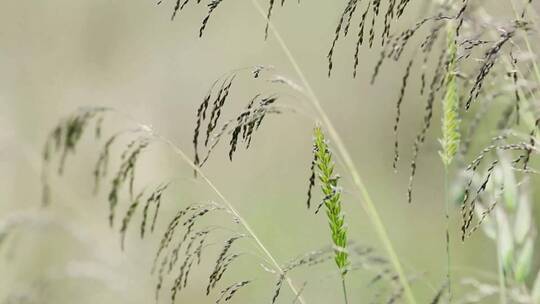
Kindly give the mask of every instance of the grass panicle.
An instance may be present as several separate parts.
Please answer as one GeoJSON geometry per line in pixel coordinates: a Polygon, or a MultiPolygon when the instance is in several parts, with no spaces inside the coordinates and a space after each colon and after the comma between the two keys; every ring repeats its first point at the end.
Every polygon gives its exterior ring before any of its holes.
{"type": "MultiPolygon", "coordinates": [[[[172,11],[171,20],[175,20],[178,14],[182,12],[190,3],[194,3],[197,5],[205,4],[207,8],[207,12],[204,18],[202,19],[200,28],[199,29],[199,37],[203,37],[206,28],[209,22],[215,14],[217,9],[225,2],[229,2],[231,1],[219,0],[206,0],[208,1],[200,0],[174,0],[173,13],[172,11]]],[[[276,0],[268,0],[268,7],[266,15],[267,20],[269,21],[275,8],[275,4],[276,0]]],[[[264,32],[265,39],[269,38],[268,37],[268,21],[265,27],[264,32]]],[[[285,0],[281,0],[279,5],[284,6],[286,2],[285,0]]],[[[156,4],[160,5],[166,0],[159,0],[156,4]]]]}
{"type": "MultiPolygon", "coordinates": [[[[369,29],[367,32],[367,39],[369,47],[373,47],[375,39],[378,34],[376,32],[377,22],[382,18],[383,29],[380,36],[382,46],[385,47],[391,39],[391,27],[392,23],[398,20],[409,3],[409,1],[402,1],[399,3],[395,0],[389,0],[385,3],[381,0],[370,0],[365,3],[358,25],[357,37],[355,45],[353,77],[357,75],[357,68],[359,64],[359,54],[360,46],[364,44],[365,39],[366,23],[369,16],[369,29]],[[381,9],[382,5],[386,5],[386,9],[382,15],[381,9]],[[383,14],[385,17],[380,18],[383,14]]],[[[358,8],[362,3],[362,1],[356,0],[349,0],[341,14],[334,33],[334,37],[332,41],[330,49],[327,55],[328,65],[328,76],[331,76],[334,65],[333,57],[340,38],[348,36],[350,26],[353,21],[358,8]]]]}
{"type": "Polygon", "coordinates": [[[459,145],[461,136],[460,129],[459,96],[457,90],[456,68],[457,48],[456,42],[453,35],[454,31],[452,27],[449,27],[448,34],[448,57],[447,70],[445,78],[445,92],[442,109],[443,110],[441,148],[440,155],[445,167],[448,168],[452,162],[459,149],[459,145]]]}
{"type": "MultiPolygon", "coordinates": [[[[240,143],[244,143],[248,150],[252,141],[253,134],[259,129],[267,115],[274,114],[282,114],[282,108],[276,104],[279,99],[277,94],[264,95],[259,93],[252,98],[241,112],[237,114],[235,118],[230,119],[218,126],[227,99],[230,93],[234,79],[237,77],[237,72],[226,75],[219,86],[219,81],[215,83],[200,105],[196,113],[197,119],[193,139],[193,145],[195,153],[194,159],[194,163],[201,167],[208,161],[213,152],[224,136],[230,136],[228,157],[231,161],[240,143]],[[207,122],[204,141],[204,146],[205,152],[201,151],[204,148],[199,144],[203,138],[202,133],[205,122],[207,122]],[[208,111],[211,113],[207,116],[208,111]]],[[[257,66],[252,69],[252,79],[256,79],[260,78],[262,72],[271,70],[269,67],[257,66]]],[[[260,79],[264,81],[269,79],[260,79]]]]}
{"type": "Polygon", "coordinates": [[[339,176],[334,173],[335,164],[332,159],[332,155],[329,149],[328,143],[322,130],[319,126],[314,129],[314,154],[316,154],[316,164],[318,172],[318,178],[321,185],[321,190],[324,196],[323,202],[326,208],[326,212],[328,219],[335,251],[335,255],[334,259],[339,270],[343,276],[347,273],[347,269],[349,264],[347,249],[347,230],[345,224],[345,220],[342,208],[341,195],[341,190],[338,185],[339,176]]]}

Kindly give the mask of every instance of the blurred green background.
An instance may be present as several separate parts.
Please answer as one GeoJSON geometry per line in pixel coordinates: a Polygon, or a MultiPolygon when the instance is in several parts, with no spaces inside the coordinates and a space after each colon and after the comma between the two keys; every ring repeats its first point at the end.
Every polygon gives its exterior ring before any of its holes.
{"type": "MultiPolygon", "coordinates": [[[[52,180],[52,205],[47,209],[40,209],[41,147],[49,131],[60,119],[81,106],[109,106],[155,128],[190,154],[196,109],[214,80],[234,68],[260,64],[273,65],[279,73],[297,82],[296,75],[273,36],[264,42],[264,21],[247,0],[225,1],[210,21],[203,39],[197,37],[200,22],[206,13],[205,6],[189,6],[171,23],[172,1],[157,6],[153,1],[67,0],[31,1],[4,1],[0,2],[0,219],[19,214],[25,223],[0,249],[0,303],[150,303],[154,301],[155,279],[149,272],[159,240],[158,234],[144,240],[139,239],[135,228],[128,233],[126,252],[120,250],[118,232],[108,227],[106,193],[93,197],[91,171],[101,146],[87,136],[79,146],[77,155],[68,159],[66,175],[52,180]]],[[[344,39],[336,49],[334,75],[328,79],[326,56],[344,1],[288,1],[285,7],[276,7],[273,19],[351,152],[381,215],[406,271],[423,275],[412,285],[424,304],[443,281],[445,265],[442,165],[438,156],[438,111],[434,117],[435,124],[421,153],[414,204],[408,205],[406,199],[411,145],[420,127],[425,100],[409,90],[403,110],[401,129],[402,160],[397,175],[392,169],[395,102],[401,82],[403,63],[383,66],[380,80],[372,86],[368,83],[380,50],[362,48],[358,78],[352,79],[354,39],[344,39]]],[[[226,149],[222,146],[204,170],[210,178],[247,220],[278,261],[284,262],[304,252],[325,246],[329,241],[326,219],[305,210],[305,197],[310,160],[312,122],[301,115],[288,114],[266,120],[248,152],[241,149],[232,163],[226,158],[226,149]]],[[[137,185],[176,177],[171,191],[166,194],[159,232],[178,208],[192,202],[217,198],[200,180],[192,180],[192,169],[159,144],[146,153],[139,166],[137,185]]],[[[464,244],[458,241],[458,209],[453,212],[453,243],[454,271],[457,278],[472,277],[493,280],[497,263],[494,244],[479,233],[464,244]]],[[[310,278],[304,295],[308,303],[336,303],[342,298],[338,281],[328,277],[335,269],[329,265],[293,273],[292,278],[300,284],[310,278]]],[[[383,251],[347,175],[343,172],[344,201],[351,238],[383,251]]],[[[255,285],[237,294],[236,303],[269,303],[275,278],[263,271],[254,260],[245,259],[225,281],[231,283],[234,278],[256,278],[255,285]]],[[[200,291],[207,281],[203,270],[194,274],[192,285],[176,303],[213,303],[215,299],[201,296],[200,291]]],[[[356,272],[348,285],[354,303],[366,303],[371,289],[367,283],[372,274],[356,272]]],[[[245,78],[234,86],[231,104],[243,107],[256,89],[245,78]]],[[[417,1],[395,29],[412,23],[421,12],[422,1],[417,1]]],[[[130,124],[109,115],[104,129],[109,134],[130,124]]],[[[290,303],[293,296],[284,286],[282,303],[290,303]]],[[[170,302],[166,286],[160,302],[170,302]]],[[[303,107],[298,101],[288,99],[287,104],[303,107]]],[[[202,267],[211,266],[214,258],[208,258],[202,267]]]]}

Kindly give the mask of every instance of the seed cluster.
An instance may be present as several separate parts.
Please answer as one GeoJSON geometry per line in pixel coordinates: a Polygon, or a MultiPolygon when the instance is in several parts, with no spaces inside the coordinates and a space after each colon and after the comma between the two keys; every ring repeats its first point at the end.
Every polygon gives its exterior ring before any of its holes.
{"type": "MultiPolygon", "coordinates": [[[[356,76],[359,63],[359,52],[360,46],[364,44],[367,18],[370,17],[368,35],[367,39],[370,48],[373,47],[376,34],[376,24],[378,19],[381,15],[381,8],[382,0],[371,0],[367,2],[361,15],[358,27],[357,38],[355,46],[353,76],[356,76]]],[[[331,47],[327,55],[328,63],[328,76],[330,76],[334,65],[333,58],[336,46],[341,36],[345,37],[348,35],[350,26],[361,2],[360,0],[349,0],[340,16],[335,32],[331,47]]],[[[398,0],[388,0],[383,20],[383,30],[380,35],[381,43],[384,47],[390,39],[391,41],[391,26],[392,22],[400,18],[410,1],[406,0],[401,0],[398,4],[398,0]]]]}
{"type": "MultiPolygon", "coordinates": [[[[228,156],[231,161],[239,143],[244,143],[247,150],[250,147],[253,135],[259,128],[266,117],[270,114],[280,114],[283,112],[276,104],[279,98],[277,95],[273,94],[266,96],[262,94],[257,94],[252,98],[244,109],[236,117],[225,122],[219,127],[220,119],[228,97],[229,97],[233,82],[237,76],[236,72],[224,77],[224,80],[215,83],[200,105],[196,113],[197,117],[193,140],[193,145],[195,153],[194,159],[194,163],[198,166],[202,167],[208,160],[216,147],[224,136],[230,135],[228,156]],[[205,155],[201,156],[202,148],[200,143],[204,137],[204,149],[206,149],[205,155]],[[206,122],[206,128],[205,135],[201,135],[204,122],[206,122]]],[[[252,78],[259,78],[262,72],[268,69],[259,65],[252,72],[252,78]]]]}
{"type": "MultiPolygon", "coordinates": [[[[201,23],[199,30],[199,37],[202,37],[207,26],[210,20],[214,14],[216,9],[226,1],[224,0],[207,0],[206,2],[207,12],[201,23]]],[[[171,20],[174,20],[177,15],[189,4],[195,2],[194,0],[174,0],[174,5],[171,20]]],[[[276,0],[268,0],[267,21],[265,29],[265,40],[268,36],[268,33],[270,20],[273,12],[275,8],[275,4],[276,0]]],[[[286,0],[281,0],[280,3],[282,7],[285,5],[286,0]]],[[[163,0],[159,0],[156,4],[160,5],[165,1],[163,0]]],[[[203,0],[197,0],[195,4],[200,5],[203,0]]]]}
{"type": "Polygon", "coordinates": [[[448,168],[452,162],[458,151],[461,136],[460,129],[459,97],[457,92],[458,86],[456,76],[457,45],[454,37],[452,27],[449,27],[448,42],[448,59],[447,70],[445,78],[445,90],[446,90],[443,101],[443,110],[442,129],[441,148],[440,155],[445,166],[448,168]]]}
{"type": "MultiPolygon", "coordinates": [[[[339,176],[334,173],[335,164],[332,159],[332,155],[327,142],[325,136],[320,127],[316,127],[314,131],[314,141],[313,148],[314,160],[318,173],[318,179],[321,185],[321,190],[324,197],[315,212],[317,213],[324,204],[328,220],[330,227],[332,239],[334,246],[334,259],[340,271],[343,276],[347,273],[347,269],[349,265],[347,247],[347,230],[345,226],[345,222],[342,209],[341,194],[341,190],[338,185],[339,176]]],[[[310,177],[310,188],[308,192],[308,197],[311,196],[312,183],[310,177]]],[[[311,177],[315,171],[313,168],[311,177]]],[[[309,199],[308,206],[310,206],[309,199]]]]}

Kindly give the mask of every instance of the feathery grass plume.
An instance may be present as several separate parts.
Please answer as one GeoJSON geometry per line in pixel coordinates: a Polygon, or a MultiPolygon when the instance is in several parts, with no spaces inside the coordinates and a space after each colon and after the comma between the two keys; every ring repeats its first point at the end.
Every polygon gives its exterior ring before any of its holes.
{"type": "MultiPolygon", "coordinates": [[[[150,142],[150,138],[144,137],[140,137],[131,141],[121,155],[121,164],[112,182],[112,186],[109,195],[109,202],[111,206],[110,220],[113,221],[115,207],[118,203],[118,193],[123,184],[128,182],[131,199],[133,199],[133,184],[135,176],[135,165],[139,156],[150,142]]],[[[96,136],[101,136],[104,113],[111,110],[107,108],[83,108],[71,116],[67,125],[59,124],[52,133],[56,137],[60,145],[63,131],[57,131],[64,129],[77,129],[77,131],[71,131],[66,133],[73,133],[78,135],[71,135],[72,139],[66,141],[71,143],[69,149],[74,150],[77,143],[80,139],[84,130],[84,126],[93,118],[97,118],[95,132],[96,136]]],[[[100,182],[107,174],[111,146],[117,141],[119,136],[129,133],[136,133],[142,130],[140,129],[117,132],[106,141],[97,161],[93,172],[95,185],[94,192],[98,191],[100,182]]],[[[166,185],[162,185],[155,190],[149,198],[145,207],[143,216],[142,235],[144,235],[144,227],[149,206],[150,203],[155,203],[156,207],[152,222],[152,232],[156,223],[162,192],[166,189],[166,185]]],[[[123,219],[120,231],[122,250],[124,244],[125,234],[132,217],[142,198],[143,193],[141,192],[132,203],[129,207],[123,219]]],[[[51,140],[49,139],[47,146],[49,148],[51,140]]]]}
{"type": "Polygon", "coordinates": [[[46,206],[50,201],[50,187],[48,178],[49,174],[49,167],[54,154],[59,154],[58,169],[58,174],[63,175],[65,164],[68,156],[75,153],[75,150],[88,126],[92,121],[95,121],[95,129],[94,134],[98,140],[101,135],[101,133],[104,116],[109,109],[104,107],[88,107],[80,109],[59,122],[55,128],[49,134],[44,145],[42,157],[43,164],[41,176],[42,182],[42,204],[46,206]]]}
{"type": "Polygon", "coordinates": [[[441,146],[442,150],[439,153],[445,166],[448,168],[458,151],[460,141],[460,137],[459,98],[457,90],[456,68],[457,48],[457,43],[454,36],[454,31],[453,27],[448,27],[448,57],[447,70],[445,78],[445,95],[443,101],[443,106],[442,133],[441,146]]]}
{"type": "MultiPolygon", "coordinates": [[[[239,71],[243,71],[247,69],[242,69],[228,74],[221,79],[216,81],[200,105],[196,113],[197,119],[193,137],[193,145],[195,153],[194,162],[197,166],[202,167],[209,159],[212,153],[223,137],[230,136],[228,157],[231,161],[237,149],[239,143],[244,143],[246,150],[250,147],[254,133],[259,129],[267,115],[274,114],[282,114],[282,108],[276,104],[279,99],[277,94],[264,95],[262,94],[257,94],[250,100],[245,108],[232,119],[227,120],[219,126],[219,122],[228,96],[232,88],[233,81],[237,76],[239,71]],[[205,134],[204,143],[205,152],[201,151],[203,147],[201,146],[203,127],[207,122],[205,134]],[[210,112],[209,116],[206,112],[210,112]],[[206,153],[203,157],[202,153],[206,153]]],[[[270,71],[271,67],[257,66],[252,69],[251,78],[255,79],[260,78],[262,72],[266,71],[270,71]]],[[[270,78],[271,83],[282,83],[287,85],[290,89],[295,89],[294,84],[286,81],[279,81],[274,78],[270,78]]]]}
{"type": "Polygon", "coordinates": [[[323,132],[319,126],[314,129],[314,150],[313,152],[316,156],[316,163],[318,171],[318,178],[321,184],[321,189],[324,196],[323,202],[326,208],[326,212],[330,226],[333,244],[334,244],[335,255],[334,260],[343,277],[347,273],[348,261],[348,254],[346,250],[347,246],[347,230],[345,226],[345,222],[342,209],[341,194],[341,190],[338,185],[339,176],[334,173],[335,164],[332,159],[332,155],[329,149],[327,141],[323,132]]]}
{"type": "MultiPolygon", "coordinates": [[[[180,292],[188,285],[190,273],[196,265],[201,263],[202,255],[205,248],[211,246],[207,242],[208,238],[217,230],[221,230],[233,235],[226,239],[223,248],[219,252],[217,260],[214,268],[209,276],[209,282],[206,291],[206,296],[217,286],[230,266],[239,258],[244,255],[242,252],[238,253],[231,252],[233,244],[238,240],[248,236],[234,233],[233,231],[223,227],[217,226],[207,226],[199,230],[194,230],[196,223],[200,221],[205,216],[215,211],[224,211],[229,216],[233,216],[226,209],[216,202],[209,203],[190,205],[179,211],[170,222],[160,242],[160,245],[156,254],[152,271],[155,271],[160,259],[156,288],[155,293],[157,299],[162,288],[165,276],[170,274],[173,270],[178,269],[177,274],[173,276],[174,280],[170,290],[170,296],[173,303],[180,292]],[[178,238],[178,243],[168,253],[162,254],[169,249],[174,238],[178,238]],[[180,251],[184,248],[184,255],[180,259],[180,251]],[[176,233],[180,228],[184,231],[179,234],[176,233]],[[180,262],[178,268],[176,268],[177,262],[180,262]]],[[[233,223],[236,224],[235,218],[233,217],[233,223]]]]}
{"type": "MultiPolygon", "coordinates": [[[[177,249],[187,244],[186,250],[179,271],[171,291],[173,296],[187,285],[190,271],[192,266],[200,263],[203,250],[203,248],[210,246],[205,244],[207,234],[199,234],[194,229],[195,224],[205,215],[215,210],[220,210],[232,218],[232,224],[240,223],[237,212],[227,203],[228,208],[215,203],[198,205],[191,205],[180,211],[170,223],[162,239],[154,261],[153,272],[157,267],[158,262],[160,262],[156,292],[156,299],[164,284],[164,280],[167,273],[167,265],[174,265],[179,258],[177,249]],[[172,251],[163,257],[162,253],[170,248],[170,244],[179,236],[179,243],[172,251]],[[183,234],[177,235],[175,233],[178,227],[183,227],[183,234]],[[188,218],[182,221],[185,214],[188,218]]],[[[122,245],[129,226],[133,221],[133,217],[139,206],[145,204],[142,213],[141,236],[145,235],[151,205],[155,205],[155,211],[151,230],[153,230],[158,213],[163,191],[167,188],[167,184],[161,184],[148,195],[145,202],[143,191],[133,197],[134,188],[135,168],[138,159],[148,146],[156,140],[161,141],[175,148],[174,144],[143,126],[137,130],[144,133],[130,141],[121,153],[119,167],[113,175],[109,197],[110,212],[109,217],[112,224],[116,208],[120,201],[120,191],[123,186],[128,185],[131,203],[127,208],[120,230],[122,245]]],[[[245,120],[249,123],[242,125],[238,136],[249,146],[253,133],[261,124],[266,114],[271,113],[268,109],[276,99],[272,97],[267,98],[263,97],[252,101],[248,107],[253,119],[245,120]]],[[[111,146],[121,132],[115,134],[106,143],[93,173],[101,178],[106,175],[111,146]]],[[[234,253],[223,256],[218,271],[212,280],[212,288],[216,287],[226,272],[229,266],[242,254],[234,253]]],[[[210,114],[212,126],[217,125],[216,121],[219,114],[217,109],[214,114],[210,114]]],[[[221,104],[223,92],[230,82],[227,82],[223,87],[217,105],[221,104]]],[[[260,77],[261,69],[257,68],[253,70],[253,77],[260,77]]],[[[226,298],[230,299],[236,291],[231,290],[226,298]]],[[[253,235],[249,227],[242,223],[249,234],[253,235]]],[[[101,133],[101,120],[100,125],[96,134],[101,133]]],[[[220,197],[224,200],[219,191],[215,190],[220,197]]],[[[207,228],[208,232],[215,230],[207,228]]],[[[262,249],[266,250],[261,244],[262,249]]]]}
{"type": "MultiPolygon", "coordinates": [[[[153,268],[158,268],[156,290],[156,299],[164,285],[165,279],[171,272],[175,271],[171,288],[171,297],[174,299],[180,291],[187,287],[191,271],[200,263],[203,249],[209,246],[206,242],[208,236],[214,229],[210,227],[206,227],[200,230],[195,230],[195,223],[207,214],[215,210],[221,210],[228,214],[233,216],[233,223],[237,222],[235,213],[215,203],[192,205],[180,211],[171,221],[161,240],[153,268]],[[181,257],[180,248],[185,249],[185,254],[181,257]],[[178,238],[178,243],[174,247],[170,246],[176,242],[178,238]],[[178,228],[182,228],[183,232],[178,232],[178,228]],[[178,260],[179,267],[175,267],[178,260]]],[[[133,139],[121,153],[119,169],[113,175],[113,186],[117,185],[118,189],[112,188],[111,192],[116,193],[117,205],[119,201],[119,188],[128,184],[130,195],[134,190],[135,166],[141,154],[157,137],[154,133],[149,132],[133,139]]],[[[137,209],[142,209],[141,237],[147,229],[151,205],[156,205],[153,225],[159,209],[159,203],[168,184],[160,184],[152,192],[140,191],[134,197],[130,197],[131,203],[125,212],[120,229],[120,235],[123,244],[129,226],[133,221],[137,209]]],[[[216,289],[232,265],[241,257],[243,253],[230,252],[230,242],[219,254],[216,270],[210,275],[209,282],[210,290],[216,289]]],[[[253,132],[261,122],[265,115],[257,115],[257,120],[251,120],[250,124],[242,125],[238,136],[242,138],[248,146],[253,132]]],[[[336,262],[336,255],[342,255],[345,251],[335,245],[326,256],[306,262],[305,265],[314,265],[333,258],[336,262]]],[[[105,142],[105,152],[100,155],[105,155],[98,170],[99,176],[103,177],[108,166],[108,160],[112,143],[105,142]]],[[[250,112],[273,103],[272,99],[253,99],[248,106],[250,112]],[[260,100],[260,105],[256,104],[260,100]]],[[[233,288],[223,297],[224,301],[229,301],[236,292],[233,288]]],[[[109,142],[117,142],[116,139],[109,142]]],[[[298,264],[304,265],[304,261],[298,264]]],[[[286,278],[284,273],[282,279],[286,278]]]]}

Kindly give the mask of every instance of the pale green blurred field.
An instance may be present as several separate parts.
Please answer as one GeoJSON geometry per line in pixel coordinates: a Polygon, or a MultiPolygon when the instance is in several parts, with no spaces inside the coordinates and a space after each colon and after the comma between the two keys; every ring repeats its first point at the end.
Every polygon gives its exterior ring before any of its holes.
{"type": "MultiPolygon", "coordinates": [[[[105,194],[93,197],[91,170],[100,146],[91,140],[83,140],[77,156],[69,158],[65,177],[53,179],[53,204],[46,210],[40,209],[40,155],[46,135],[58,120],[80,106],[91,105],[110,106],[152,126],[191,154],[191,138],[197,106],[215,78],[234,68],[258,64],[272,64],[283,74],[296,80],[294,72],[274,39],[263,40],[264,22],[247,0],[227,1],[210,22],[204,38],[197,38],[200,22],[206,11],[201,7],[188,9],[171,22],[172,2],[156,6],[153,1],[67,0],[34,1],[30,0],[6,1],[0,2],[0,218],[16,213],[30,212],[40,222],[23,226],[0,250],[0,303],[153,303],[155,280],[149,273],[158,240],[156,235],[141,242],[134,231],[128,235],[126,252],[121,252],[118,233],[107,226],[108,207],[105,194]]],[[[326,54],[344,1],[289,1],[285,8],[278,7],[274,13],[274,20],[340,132],[370,190],[398,253],[407,270],[424,275],[413,286],[424,303],[443,280],[445,263],[442,187],[442,168],[437,153],[438,119],[420,158],[415,201],[411,206],[406,201],[409,148],[420,125],[424,99],[410,96],[404,109],[401,134],[403,153],[398,175],[392,169],[394,104],[401,81],[402,67],[386,65],[380,81],[371,87],[369,81],[378,50],[362,49],[358,79],[352,79],[352,38],[338,47],[333,77],[328,80],[326,54]]],[[[233,163],[227,162],[223,148],[205,168],[208,175],[244,216],[278,260],[283,262],[299,254],[329,244],[326,220],[305,210],[305,196],[310,159],[312,122],[298,115],[286,114],[268,119],[248,151],[241,149],[233,163]]],[[[137,183],[158,182],[164,177],[179,178],[165,199],[161,228],[178,208],[194,201],[216,198],[200,181],[192,181],[191,169],[165,149],[155,147],[142,161],[139,172],[143,177],[137,183]]],[[[495,246],[481,234],[464,244],[455,239],[453,250],[456,277],[492,278],[496,268],[495,246]]],[[[292,276],[299,282],[312,278],[304,294],[308,303],[332,303],[341,297],[338,281],[327,277],[334,269],[330,265],[310,271],[299,271],[292,276]]],[[[239,293],[235,303],[269,303],[274,279],[259,268],[257,263],[246,259],[231,277],[258,278],[253,287],[239,293]]],[[[380,244],[356,195],[344,195],[351,238],[380,249],[380,244]]],[[[199,296],[207,279],[199,272],[188,290],[177,303],[213,303],[214,299],[199,296]]],[[[351,296],[355,303],[365,303],[367,273],[357,272],[350,283],[351,296]]],[[[243,106],[254,89],[246,82],[236,86],[232,104],[243,106]]],[[[112,118],[106,125],[113,130],[127,124],[112,118]]],[[[412,6],[406,25],[416,18],[419,6],[412,6]]],[[[282,303],[290,303],[291,293],[285,287],[282,303]]],[[[455,215],[454,236],[458,232],[457,209],[455,215]]],[[[349,177],[344,175],[344,188],[350,187],[349,177]]],[[[165,291],[161,302],[170,301],[165,291]]]]}

